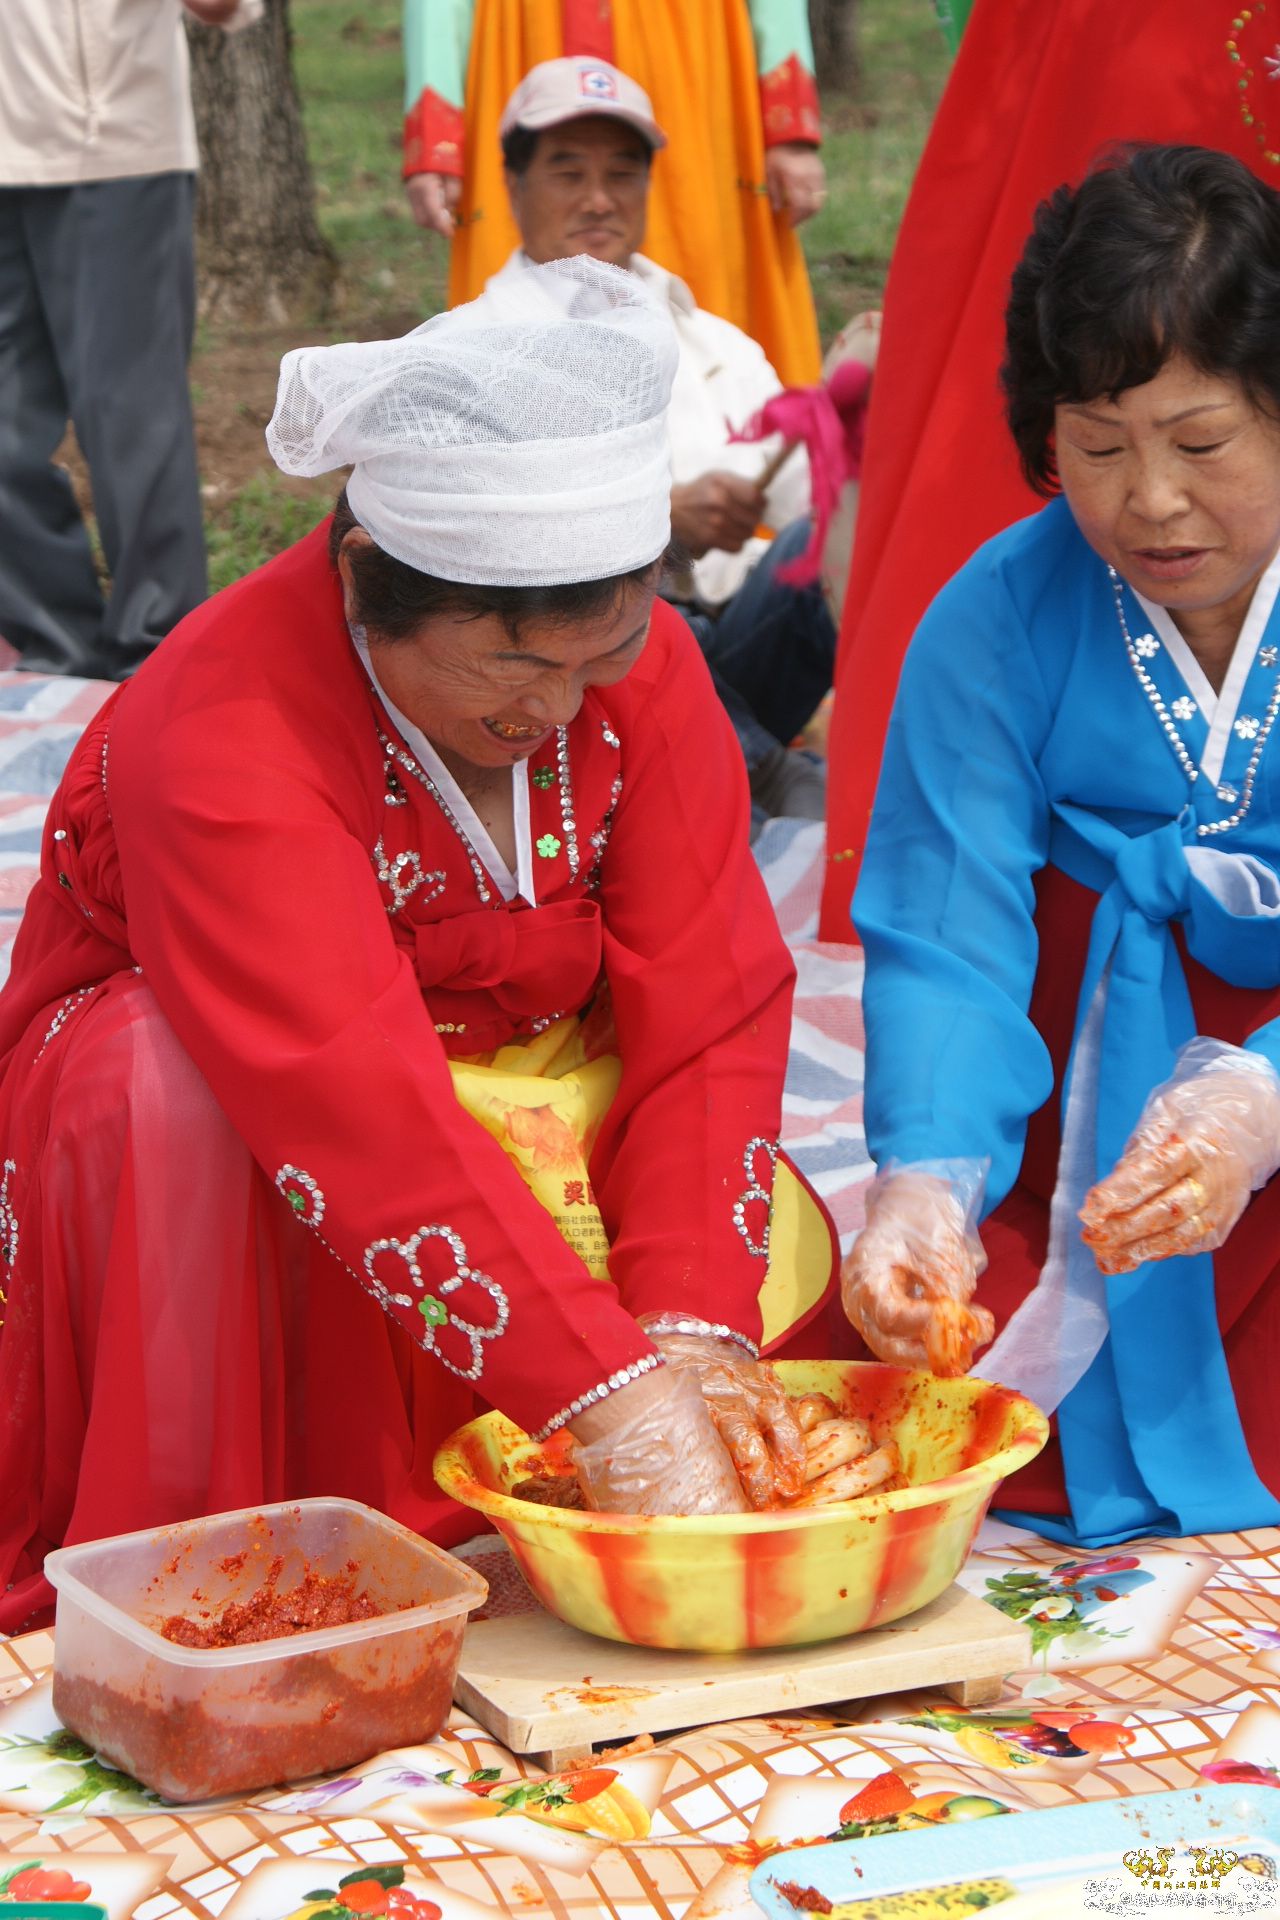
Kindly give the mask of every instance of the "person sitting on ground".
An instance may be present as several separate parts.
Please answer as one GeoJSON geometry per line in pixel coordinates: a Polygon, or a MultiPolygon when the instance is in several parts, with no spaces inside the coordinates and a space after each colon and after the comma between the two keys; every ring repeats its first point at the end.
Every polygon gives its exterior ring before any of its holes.
{"type": "Polygon", "coordinates": [[[761,813],[823,817],[824,771],[811,756],[788,751],[832,684],[836,629],[820,583],[792,587],[777,580],[777,570],[809,544],[809,473],[803,448],[791,452],[766,489],[758,478],[779,443],[731,444],[729,436],[781,390],[781,382],[759,346],[736,326],[698,307],[685,284],[642,254],[653,155],[666,143],[645,93],[629,77],[600,61],[564,57],[533,68],[510,98],[500,126],[508,192],[522,244],[488,285],[499,284],[526,265],[582,254],[634,272],[670,310],[680,348],[669,422],[673,480],[671,511],[673,534],[692,558],[692,566],[666,588],[694,629],[743,749],[755,805],[761,813]]]}
{"type": "Polygon", "coordinates": [[[734,740],[687,627],[654,596],[670,533],[665,411],[676,351],[670,321],[635,276],[584,259],[526,271],[524,285],[432,320],[403,340],[305,349],[286,356],[269,444],[290,474],[353,468],[332,520],[197,611],[91,723],[51,805],[41,864],[0,1007],[0,1530],[0,1632],[48,1605],[43,1554],[58,1544],[311,1493],[347,1494],[448,1545],[475,1525],[432,1484],[435,1447],[483,1398],[531,1431],[572,1430],[590,1503],[628,1511],[732,1511],[747,1504],[733,1463],[804,1458],[784,1397],[753,1360],[757,1344],[815,1312],[834,1276],[823,1225],[811,1297],[769,1306],[783,1245],[778,1137],[794,973],[747,842],[747,795],[734,740]]]}

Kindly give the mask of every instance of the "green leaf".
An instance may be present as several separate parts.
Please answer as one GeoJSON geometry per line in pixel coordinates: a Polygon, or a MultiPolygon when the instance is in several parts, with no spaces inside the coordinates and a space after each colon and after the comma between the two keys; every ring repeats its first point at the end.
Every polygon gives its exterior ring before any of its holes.
{"type": "Polygon", "coordinates": [[[502,1770],[498,1767],[474,1768],[468,1777],[470,1781],[477,1782],[498,1781],[502,1776],[502,1770]]]}
{"type": "Polygon", "coordinates": [[[37,1858],[21,1862],[7,1873],[0,1878],[0,1896],[4,1895],[13,1880],[22,1873],[34,1869],[39,1869],[44,1865],[43,1860],[37,1858]]]}
{"type": "Polygon", "coordinates": [[[127,1774],[104,1765],[94,1757],[82,1764],[82,1780],[46,1810],[51,1814],[75,1806],[87,1807],[99,1798],[110,1794],[123,1793],[137,1795],[147,1806],[163,1804],[160,1797],[127,1774]]]}
{"type": "Polygon", "coordinates": [[[365,1866],[346,1874],[338,1882],[339,1889],[361,1882],[373,1881],[387,1888],[395,1887],[401,1885],[404,1879],[404,1867],[402,1863],[365,1866]]]}
{"type": "Polygon", "coordinates": [[[320,1888],[308,1891],[301,1896],[302,1902],[307,1903],[319,1900],[334,1901],[336,1890],[332,1888],[320,1888]]]}
{"type": "Polygon", "coordinates": [[[531,1802],[537,1804],[549,1804],[549,1796],[543,1782],[517,1784],[501,1794],[490,1796],[490,1804],[497,1804],[509,1811],[519,1811],[531,1802]]]}

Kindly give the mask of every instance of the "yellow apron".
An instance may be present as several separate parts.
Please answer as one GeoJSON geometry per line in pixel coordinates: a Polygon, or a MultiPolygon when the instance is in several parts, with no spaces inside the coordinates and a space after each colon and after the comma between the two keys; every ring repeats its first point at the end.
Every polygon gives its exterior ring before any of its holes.
{"type": "MultiPolygon", "coordinates": [[[[578,1016],[555,1021],[542,1034],[486,1055],[450,1061],[455,1092],[461,1105],[497,1140],[565,1239],[596,1278],[609,1279],[607,1234],[589,1182],[588,1163],[599,1130],[620,1083],[621,1063],[615,1053],[589,1055],[578,1016]]],[[[763,1322],[762,1347],[769,1348],[817,1312],[831,1286],[837,1250],[829,1220],[809,1189],[784,1159],[779,1159],[773,1190],[768,1265],[759,1296],[763,1322]]]]}

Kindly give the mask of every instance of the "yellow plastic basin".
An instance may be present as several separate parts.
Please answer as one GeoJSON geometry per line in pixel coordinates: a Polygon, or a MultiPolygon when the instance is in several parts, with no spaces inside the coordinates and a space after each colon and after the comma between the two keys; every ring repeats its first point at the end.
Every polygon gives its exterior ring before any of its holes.
{"type": "Polygon", "coordinates": [[[970,1378],[943,1381],[925,1372],[855,1362],[781,1362],[777,1369],[791,1394],[824,1391],[846,1412],[869,1420],[878,1441],[896,1441],[910,1486],[808,1511],[692,1517],[606,1515],[549,1507],[511,1496],[512,1485],[565,1462],[569,1441],[564,1433],[536,1445],[505,1416],[491,1412],[456,1431],[440,1448],[433,1463],[437,1482],[453,1499],[486,1515],[507,1541],[531,1589],[549,1610],[573,1626],[609,1639],[663,1648],[727,1651],[821,1641],[885,1624],[919,1609],[947,1588],[962,1565],[999,1481],[1035,1457],[1047,1440],[1049,1422],[1036,1406],[1011,1390],[970,1378]]]}

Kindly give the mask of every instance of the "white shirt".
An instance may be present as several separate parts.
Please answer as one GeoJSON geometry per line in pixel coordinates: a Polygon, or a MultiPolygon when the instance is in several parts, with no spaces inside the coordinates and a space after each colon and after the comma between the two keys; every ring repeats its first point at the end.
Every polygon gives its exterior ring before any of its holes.
{"type": "MultiPolygon", "coordinates": [[[[673,484],[686,484],[715,468],[754,479],[781,445],[780,436],[745,444],[730,444],[729,431],[743,426],[783,385],[758,343],[731,323],[698,308],[686,283],[640,254],[632,256],[631,268],[670,310],[680,350],[667,420],[673,484]]],[[[715,609],[737,592],[769,543],[753,537],[737,554],[714,550],[693,563],[693,586],[698,601],[715,609]]],[[[768,523],[776,533],[810,511],[809,465],[804,447],[798,447],[783,465],[767,492],[768,523]]],[[[517,271],[524,256],[517,250],[494,278],[517,271]]]]}
{"type": "MultiPolygon", "coordinates": [[[[180,0],[0,0],[0,186],[53,186],[196,169],[197,147],[189,90],[187,46],[180,0]]],[[[226,29],[248,25],[261,16],[262,0],[242,0],[226,29]]]]}

